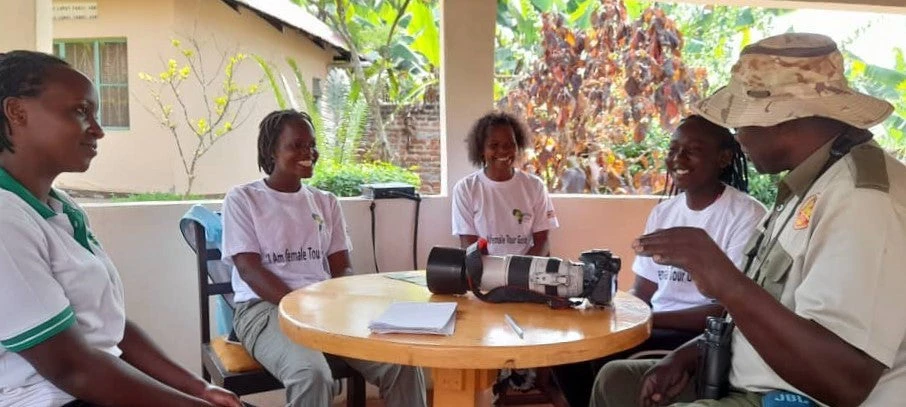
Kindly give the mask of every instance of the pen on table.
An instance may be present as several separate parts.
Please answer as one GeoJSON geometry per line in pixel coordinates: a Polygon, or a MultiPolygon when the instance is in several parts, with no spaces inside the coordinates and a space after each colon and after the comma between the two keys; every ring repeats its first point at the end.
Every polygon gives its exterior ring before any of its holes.
{"type": "Polygon", "coordinates": [[[524,338],[524,332],[522,328],[515,322],[509,314],[505,314],[504,316],[507,323],[512,329],[520,338],[524,338]]]}

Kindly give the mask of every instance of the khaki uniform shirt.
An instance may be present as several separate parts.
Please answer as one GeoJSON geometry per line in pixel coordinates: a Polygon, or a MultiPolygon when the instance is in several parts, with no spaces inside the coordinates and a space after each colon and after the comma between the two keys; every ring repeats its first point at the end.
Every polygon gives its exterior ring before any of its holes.
{"type": "MultiPolygon", "coordinates": [[[[829,142],[783,178],[772,218],[766,227],[767,233],[747,273],[752,278],[799,316],[814,321],[888,367],[863,406],[893,406],[906,404],[906,258],[906,167],[885,153],[873,141],[856,146],[822,175],[809,190],[808,186],[828,159],[832,142],[829,142]]],[[[731,386],[757,392],[780,389],[803,393],[781,379],[763,360],[738,328],[733,334],[731,386]]],[[[822,364],[821,359],[804,363],[822,364]]],[[[754,237],[749,248],[755,246],[754,237]]]]}

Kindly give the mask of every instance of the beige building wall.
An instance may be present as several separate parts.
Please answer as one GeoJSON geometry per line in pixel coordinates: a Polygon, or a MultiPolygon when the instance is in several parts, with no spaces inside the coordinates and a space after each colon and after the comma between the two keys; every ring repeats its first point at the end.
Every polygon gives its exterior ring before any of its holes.
{"type": "MultiPolygon", "coordinates": [[[[171,43],[172,38],[195,38],[202,46],[206,70],[214,73],[223,53],[257,54],[277,64],[290,79],[291,75],[284,59],[291,55],[299,64],[310,86],[312,77],[324,78],[334,53],[319,47],[294,29],[279,30],[247,9],[234,10],[219,0],[154,1],[132,0],[98,0],[98,16],[96,20],[59,21],[53,26],[54,39],[123,38],[127,40],[130,101],[130,126],[128,130],[109,130],[100,144],[101,152],[88,172],[80,174],[64,174],[58,180],[58,186],[77,189],[124,192],[182,192],[186,185],[186,176],[172,136],[143,106],[152,104],[146,83],[138,79],[139,71],[155,75],[164,69],[164,64],[171,58],[181,61],[171,43]]],[[[231,186],[258,177],[256,158],[257,123],[269,112],[276,109],[277,105],[268,85],[261,81],[261,93],[246,103],[244,123],[215,144],[198,162],[193,193],[202,194],[224,193],[231,186]]],[[[181,89],[191,117],[198,118],[204,111],[203,97],[197,84],[188,80],[181,89]]],[[[242,63],[236,77],[238,84],[251,84],[263,79],[263,72],[250,57],[242,63]]],[[[195,145],[195,136],[180,122],[184,150],[190,155],[195,145]]],[[[212,99],[222,83],[219,76],[208,95],[212,99]]]]}
{"type": "Polygon", "coordinates": [[[13,27],[17,28],[0,36],[0,52],[17,49],[36,50],[50,53],[52,42],[51,38],[52,32],[51,15],[52,5],[52,0],[2,0],[3,11],[0,15],[0,27],[13,27]]]}
{"type": "Polygon", "coordinates": [[[168,190],[172,184],[174,175],[171,169],[174,151],[171,143],[162,139],[163,132],[158,128],[152,116],[143,109],[138,96],[142,90],[138,75],[139,69],[148,69],[159,64],[159,54],[169,46],[168,33],[173,31],[173,1],[161,1],[149,2],[141,1],[99,0],[97,18],[93,20],[54,21],[53,31],[55,39],[126,38],[127,44],[129,79],[129,106],[130,130],[107,130],[106,135],[99,143],[99,153],[88,172],[79,174],[62,174],[56,182],[59,186],[91,190],[122,190],[126,191],[157,190],[168,190]]]}

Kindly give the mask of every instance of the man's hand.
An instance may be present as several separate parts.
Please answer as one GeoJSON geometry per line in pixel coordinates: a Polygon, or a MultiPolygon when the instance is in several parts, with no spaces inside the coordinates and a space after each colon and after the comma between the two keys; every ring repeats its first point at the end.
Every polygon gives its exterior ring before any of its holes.
{"type": "Polygon", "coordinates": [[[693,347],[679,349],[661,360],[644,374],[639,400],[639,406],[647,407],[667,405],[685,389],[696,369],[696,361],[697,349],[693,347]]]}
{"type": "Polygon", "coordinates": [[[657,231],[640,237],[633,242],[632,247],[638,255],[651,257],[653,261],[659,264],[674,266],[682,269],[689,273],[696,286],[702,294],[720,300],[723,295],[727,295],[731,292],[728,288],[733,287],[740,279],[745,277],[721,249],[703,229],[690,227],[676,227],[657,231]]]}
{"type": "Polygon", "coordinates": [[[218,407],[243,407],[238,396],[230,391],[214,385],[209,384],[196,396],[218,407]]]}

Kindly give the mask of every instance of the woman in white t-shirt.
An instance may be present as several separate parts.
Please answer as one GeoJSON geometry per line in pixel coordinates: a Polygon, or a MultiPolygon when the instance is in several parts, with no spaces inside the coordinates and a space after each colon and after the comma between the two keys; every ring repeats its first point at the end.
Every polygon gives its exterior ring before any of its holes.
{"type": "Polygon", "coordinates": [[[126,314],[123,287],[116,268],[93,234],[84,211],[63,192],[51,186],[62,172],[85,172],[98,152],[98,141],[105,136],[97,116],[99,108],[98,93],[91,80],[55,56],[31,51],[0,52],[0,311],[0,406],[58,407],[121,406],[242,406],[237,395],[211,384],[170,360],[126,314]]]}
{"type": "MultiPolygon", "coordinates": [[[[708,121],[700,116],[694,115],[685,119],[674,132],[666,159],[667,174],[673,182],[670,192],[671,198],[658,204],[650,213],[644,233],[671,227],[685,226],[703,228],[709,235],[742,270],[744,259],[743,248],[766,212],[765,206],[746,193],[748,186],[747,163],[739,145],[728,130],[708,121]]],[[[597,371],[607,361],[622,358],[642,350],[672,350],[703,332],[706,317],[722,315],[723,307],[699,292],[686,272],[676,268],[657,264],[649,257],[637,256],[632,268],[636,275],[633,293],[652,307],[652,333],[647,341],[633,349],[592,362],[555,367],[556,376],[571,405],[588,405],[592,385],[597,371]]]]}
{"type": "Polygon", "coordinates": [[[341,359],[364,376],[365,380],[376,385],[388,405],[421,407],[426,405],[425,380],[421,368],[332,356],[298,345],[283,334],[279,327],[278,303],[289,292],[317,282],[353,274],[348,252],[351,248],[344,219],[337,198],[332,194],[304,184],[301,180],[312,176],[318,156],[312,121],[306,113],[286,110],[271,113],[261,121],[258,139],[258,166],[267,174],[265,178],[231,188],[223,201],[223,260],[233,266],[232,279],[236,304],[233,328],[242,343],[255,359],[285,385],[287,406],[329,406],[334,394],[332,373],[326,358],[341,359]]]}
{"type": "Polygon", "coordinates": [[[485,115],[474,124],[467,137],[469,159],[479,170],[460,180],[454,187],[452,210],[452,233],[459,236],[463,249],[476,241],[480,237],[487,240],[489,254],[500,255],[511,254],[545,256],[549,254],[548,231],[559,226],[552,203],[542,180],[536,176],[517,169],[515,165],[524,149],[530,145],[530,136],[525,124],[509,113],[495,111],[485,115]]]}
{"type": "MultiPolygon", "coordinates": [[[[521,154],[530,144],[530,133],[524,124],[512,114],[495,111],[482,116],[472,127],[466,139],[470,162],[480,169],[456,183],[453,193],[452,216],[452,233],[459,236],[461,247],[466,248],[480,238],[487,240],[489,255],[522,255],[549,256],[548,231],[559,226],[552,203],[542,180],[536,176],[519,170],[515,166],[521,154]]],[[[534,370],[505,370],[501,374],[495,392],[505,391],[507,383],[516,389],[527,390],[534,386],[534,370]]]]}

